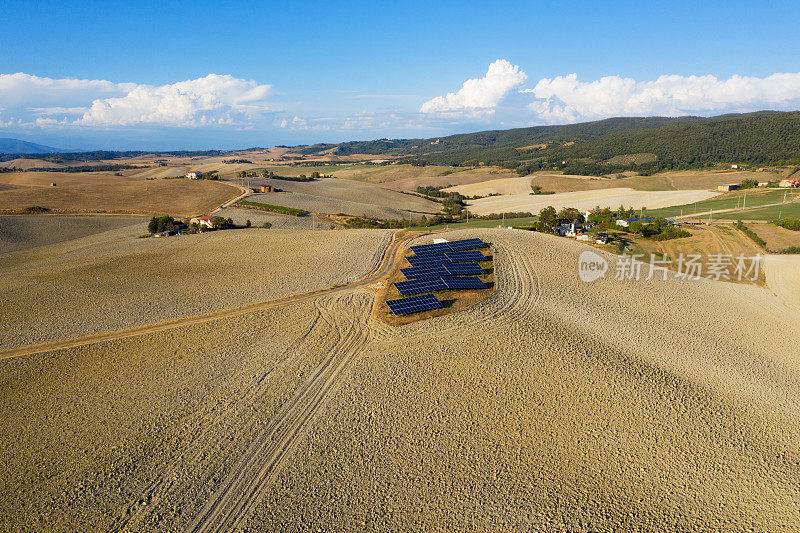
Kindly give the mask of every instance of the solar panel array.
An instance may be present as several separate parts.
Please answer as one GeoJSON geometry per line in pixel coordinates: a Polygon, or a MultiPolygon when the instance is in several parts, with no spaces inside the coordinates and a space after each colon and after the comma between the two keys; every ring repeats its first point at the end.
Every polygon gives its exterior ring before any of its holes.
{"type": "Polygon", "coordinates": [[[442,265],[449,275],[457,276],[460,275],[476,275],[485,274],[485,270],[479,265],[475,263],[461,263],[459,264],[446,264],[442,265]]]}
{"type": "Polygon", "coordinates": [[[420,266],[440,265],[439,264],[450,262],[446,256],[442,253],[436,253],[438,254],[424,255],[418,256],[416,255],[407,257],[408,263],[415,267],[420,266]]]}
{"type": "Polygon", "coordinates": [[[429,254],[471,250],[487,247],[489,245],[478,238],[470,239],[433,244],[412,246],[411,249],[417,255],[425,255],[429,254]]]}
{"type": "Polygon", "coordinates": [[[462,263],[460,264],[446,263],[445,264],[416,267],[403,268],[399,269],[408,280],[414,279],[447,276],[476,275],[485,274],[485,270],[475,263],[462,263]]]}
{"type": "Polygon", "coordinates": [[[420,266],[429,266],[447,263],[455,263],[478,262],[489,260],[479,251],[473,250],[471,251],[452,252],[442,253],[435,253],[410,256],[406,258],[411,265],[415,267],[420,266]]]}
{"type": "Polygon", "coordinates": [[[483,289],[487,288],[483,281],[476,277],[464,277],[449,276],[441,278],[447,287],[447,289],[453,290],[456,289],[483,289]]]}
{"type": "Polygon", "coordinates": [[[489,246],[479,238],[471,239],[434,244],[414,246],[410,247],[415,255],[406,258],[412,267],[400,269],[408,281],[393,283],[401,295],[410,297],[386,301],[391,311],[396,315],[401,315],[441,308],[442,304],[433,294],[420,294],[444,290],[467,289],[485,289],[486,285],[477,277],[460,277],[486,273],[477,262],[489,260],[477,249],[489,246]]]}
{"type": "Polygon", "coordinates": [[[415,279],[407,281],[393,283],[395,287],[402,296],[410,295],[443,290],[448,288],[446,284],[441,277],[436,278],[429,278],[415,279]]]}
{"type": "Polygon", "coordinates": [[[394,285],[401,295],[410,295],[445,290],[470,289],[485,289],[486,285],[477,277],[467,277],[444,276],[437,278],[424,278],[394,283],[394,285]]]}
{"type": "Polygon", "coordinates": [[[440,265],[435,265],[420,267],[402,268],[400,269],[403,274],[408,280],[422,278],[439,277],[450,274],[444,267],[444,265],[438,264],[440,265]]]}
{"type": "Polygon", "coordinates": [[[431,294],[424,294],[424,295],[392,300],[386,302],[392,312],[396,315],[400,315],[441,308],[442,304],[436,297],[431,294]]]}
{"type": "Polygon", "coordinates": [[[477,250],[470,251],[450,252],[444,254],[448,261],[454,263],[479,262],[488,260],[483,254],[483,253],[477,250]]]}

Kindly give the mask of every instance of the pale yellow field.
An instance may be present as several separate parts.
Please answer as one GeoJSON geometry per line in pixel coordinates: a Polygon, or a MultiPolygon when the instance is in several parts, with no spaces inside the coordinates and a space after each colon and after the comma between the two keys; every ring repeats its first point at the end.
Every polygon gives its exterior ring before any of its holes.
{"type": "MultiPolygon", "coordinates": [[[[616,257],[600,252],[611,268],[605,279],[583,284],[577,277],[578,257],[587,247],[570,240],[524,231],[476,230],[449,233],[448,238],[480,237],[493,244],[497,292],[472,308],[440,318],[394,329],[369,318],[373,294],[360,288],[228,319],[0,362],[0,479],[0,528],[6,530],[386,530],[531,530],[580,531],[793,530],[800,521],[800,426],[800,361],[797,357],[799,314],[765,288],[710,281],[618,281],[614,276],[616,257]]],[[[277,241],[266,249],[283,268],[269,269],[270,283],[290,291],[298,282],[293,256],[277,241]]],[[[353,251],[339,247],[328,261],[310,261],[312,283],[335,282],[353,251]]],[[[244,279],[264,279],[255,265],[225,287],[222,268],[212,293],[240,296],[244,279]]],[[[117,276],[131,297],[152,290],[134,270],[118,267],[117,276]]],[[[181,254],[194,253],[193,276],[204,259],[218,257],[224,231],[212,247],[193,243],[181,254]]],[[[164,253],[147,245],[125,262],[163,264],[164,253]]],[[[197,293],[178,288],[186,302],[197,302],[197,293]]],[[[23,266],[3,277],[26,277],[23,266]]],[[[92,247],[83,247],[82,258],[91,260],[92,247]]],[[[76,294],[65,290],[64,304],[76,294]]]]}
{"type": "Polygon", "coordinates": [[[774,224],[769,223],[767,224],[748,224],[748,228],[752,230],[766,242],[766,247],[770,250],[777,251],[794,246],[800,247],[800,231],[789,230],[774,224]]]}
{"type": "Polygon", "coordinates": [[[627,188],[614,188],[591,191],[585,191],[545,195],[534,195],[527,193],[483,198],[467,202],[469,211],[477,215],[508,212],[529,212],[536,214],[545,207],[552,206],[558,210],[563,207],[574,207],[580,210],[592,209],[597,206],[616,208],[621,205],[638,209],[644,207],[651,209],[689,203],[707,199],[715,196],[720,193],[699,190],[677,191],[637,191],[627,188]]]}
{"type": "Polygon", "coordinates": [[[109,172],[87,173],[48,173],[27,172],[0,175],[11,183],[28,185],[12,189],[0,190],[0,213],[21,213],[29,206],[41,206],[58,213],[121,213],[183,216],[187,217],[202,214],[241,194],[241,190],[219,182],[200,180],[160,180],[148,181],[115,176],[109,172]],[[55,187],[40,185],[51,181],[57,183],[55,187]]]}
{"type": "Polygon", "coordinates": [[[611,188],[629,188],[648,191],[665,190],[704,190],[715,189],[719,185],[740,182],[745,179],[755,179],[759,181],[777,180],[781,174],[769,172],[724,171],[683,171],[665,172],[650,176],[633,176],[622,179],[567,175],[555,172],[542,171],[523,177],[510,176],[469,184],[455,186],[447,190],[458,192],[466,196],[486,196],[490,194],[500,194],[505,195],[531,192],[531,185],[538,185],[544,191],[551,191],[556,193],[584,191],[611,188]]]}
{"type": "Polygon", "coordinates": [[[781,255],[769,254],[765,256],[765,270],[768,287],[788,308],[796,313],[800,318],[800,255],[781,255]]]}

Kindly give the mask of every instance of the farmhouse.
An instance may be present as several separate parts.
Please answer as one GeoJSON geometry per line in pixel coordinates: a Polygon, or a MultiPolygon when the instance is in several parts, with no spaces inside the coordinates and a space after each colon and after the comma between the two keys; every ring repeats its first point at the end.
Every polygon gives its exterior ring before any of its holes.
{"type": "Polygon", "coordinates": [[[740,185],[738,184],[726,184],[724,185],[719,185],[717,189],[722,192],[726,192],[733,191],[739,189],[740,185]]]}
{"type": "Polygon", "coordinates": [[[783,188],[800,187],[800,179],[790,179],[786,178],[788,179],[784,179],[779,182],[779,187],[783,188]]]}
{"type": "Polygon", "coordinates": [[[190,179],[198,179],[202,177],[202,172],[198,171],[189,171],[191,172],[187,172],[186,177],[190,179]]]}
{"type": "Polygon", "coordinates": [[[606,212],[608,212],[608,209],[604,208],[597,210],[589,210],[585,211],[584,216],[584,220],[588,221],[590,216],[594,214],[598,214],[606,212]]]}
{"type": "Polygon", "coordinates": [[[623,227],[628,227],[631,223],[636,222],[647,222],[655,220],[652,216],[647,218],[624,219],[620,219],[616,221],[616,224],[623,227]]]}
{"type": "Polygon", "coordinates": [[[208,228],[212,228],[212,221],[215,217],[215,215],[209,214],[198,217],[192,218],[190,221],[191,224],[196,224],[202,228],[204,227],[208,228]]]}
{"type": "Polygon", "coordinates": [[[582,228],[580,221],[576,219],[558,219],[555,221],[556,225],[556,231],[560,236],[564,236],[575,237],[582,228]]]}

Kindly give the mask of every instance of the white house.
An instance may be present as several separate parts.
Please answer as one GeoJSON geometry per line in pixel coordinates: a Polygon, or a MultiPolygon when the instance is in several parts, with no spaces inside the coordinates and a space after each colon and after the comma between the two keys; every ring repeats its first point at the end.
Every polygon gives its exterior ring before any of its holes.
{"type": "Polygon", "coordinates": [[[575,237],[577,233],[581,228],[581,223],[576,219],[557,219],[556,222],[556,231],[560,236],[564,236],[575,237]]]}
{"type": "Polygon", "coordinates": [[[198,171],[189,171],[191,172],[187,172],[186,177],[189,179],[198,179],[202,177],[202,172],[198,171]]]}
{"type": "Polygon", "coordinates": [[[210,215],[205,215],[198,217],[192,218],[190,221],[191,224],[196,224],[202,228],[212,228],[212,221],[215,217],[215,215],[208,214],[210,215]]]}

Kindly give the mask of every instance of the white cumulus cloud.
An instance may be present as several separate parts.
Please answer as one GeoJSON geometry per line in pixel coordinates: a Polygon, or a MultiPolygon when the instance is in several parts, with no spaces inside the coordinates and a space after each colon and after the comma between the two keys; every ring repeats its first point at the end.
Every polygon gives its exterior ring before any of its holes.
{"type": "Polygon", "coordinates": [[[165,85],[151,85],[132,83],[114,83],[104,80],[54,79],[18,73],[0,75],[0,100],[3,104],[1,115],[14,117],[42,127],[72,125],[103,127],[142,125],[153,125],[183,127],[210,125],[231,126],[249,122],[270,109],[268,99],[272,91],[271,86],[226,75],[210,74],[204,77],[165,85]]]}
{"type": "Polygon", "coordinates": [[[710,75],[695,76],[663,75],[653,81],[639,81],[618,76],[609,76],[588,82],[579,81],[575,73],[569,75],[541,79],[534,88],[522,92],[533,94],[538,99],[529,105],[539,121],[550,123],[576,122],[618,116],[676,116],[690,114],[702,114],[751,111],[765,109],[785,110],[800,108],[800,73],[778,73],[762,78],[735,75],[724,81],[710,75]]]}
{"type": "Polygon", "coordinates": [[[504,96],[525,82],[527,75],[517,66],[504,59],[499,59],[489,65],[488,71],[483,78],[471,79],[466,80],[458,91],[434,98],[424,103],[420,109],[420,113],[441,113],[465,111],[490,111],[500,103],[504,96]]]}

